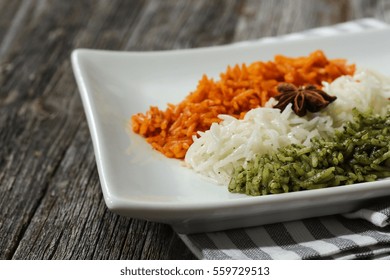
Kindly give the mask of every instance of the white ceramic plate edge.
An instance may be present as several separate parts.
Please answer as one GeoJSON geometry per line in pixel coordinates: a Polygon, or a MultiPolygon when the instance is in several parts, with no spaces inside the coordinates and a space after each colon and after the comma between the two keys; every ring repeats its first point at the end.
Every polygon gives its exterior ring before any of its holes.
{"type": "MultiPolygon", "coordinates": [[[[88,56],[91,53],[110,54],[120,55],[126,52],[101,51],[84,49],[78,49],[72,52],[71,58],[72,64],[84,107],[93,142],[97,165],[102,187],[103,195],[108,208],[113,211],[120,214],[138,218],[174,224],[180,224],[187,220],[191,220],[192,216],[204,217],[217,213],[214,218],[218,219],[218,213],[222,212],[227,209],[243,209],[256,208],[257,205],[262,204],[262,208],[267,206],[285,208],[282,206],[296,200],[315,201],[319,199],[326,201],[333,198],[336,202],[342,197],[350,195],[350,189],[345,187],[339,188],[331,188],[318,190],[261,197],[251,197],[243,199],[225,201],[214,203],[207,202],[187,203],[176,202],[172,203],[139,201],[130,201],[119,197],[110,191],[110,187],[106,178],[101,153],[101,144],[99,140],[99,133],[94,116],[96,114],[92,98],[90,94],[90,86],[87,80],[84,76],[84,72],[82,60],[84,56],[88,56]]],[[[374,196],[369,194],[374,190],[378,192],[389,193],[386,189],[389,185],[389,181],[376,181],[378,182],[357,184],[353,185],[354,190],[353,194],[356,201],[361,200],[361,198],[369,199],[379,195],[377,192],[374,196]],[[359,199],[359,194],[362,195],[359,199]]],[[[216,46],[215,47],[189,50],[169,51],[151,52],[147,54],[151,55],[174,52],[183,54],[211,49],[217,50],[219,49],[241,47],[240,45],[216,46]]],[[[252,209],[250,214],[254,215],[260,212],[252,209]]],[[[237,216],[243,215],[242,211],[238,211],[237,216]]],[[[261,45],[261,41],[252,43],[261,45]]]]}

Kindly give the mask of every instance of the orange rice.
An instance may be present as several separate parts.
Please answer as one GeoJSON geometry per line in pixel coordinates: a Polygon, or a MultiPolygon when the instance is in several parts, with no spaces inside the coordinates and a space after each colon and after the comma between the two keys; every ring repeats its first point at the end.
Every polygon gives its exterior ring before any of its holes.
{"type": "Polygon", "coordinates": [[[269,99],[277,94],[276,87],[280,82],[288,82],[298,86],[308,84],[321,85],[322,81],[330,82],[342,75],[352,75],[355,70],[355,65],[347,65],[345,59],[327,59],[322,51],[318,50],[305,57],[292,58],[279,55],[275,56],[274,61],[263,62],[259,61],[248,65],[244,64],[226,68],[226,72],[220,74],[220,80],[216,81],[204,75],[198,84],[197,88],[192,92],[178,105],[169,104],[165,111],[153,106],[145,114],[139,113],[132,116],[131,123],[133,131],[143,136],[158,151],[171,158],[183,159],[189,147],[193,142],[192,137],[199,131],[207,131],[213,122],[220,122],[218,114],[227,114],[241,119],[247,111],[265,104],[269,99]]]}

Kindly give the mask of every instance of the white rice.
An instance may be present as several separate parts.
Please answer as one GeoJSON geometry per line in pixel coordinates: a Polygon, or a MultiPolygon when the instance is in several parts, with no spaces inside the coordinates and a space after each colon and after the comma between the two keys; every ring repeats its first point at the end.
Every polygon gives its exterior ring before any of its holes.
{"type": "Polygon", "coordinates": [[[361,111],[366,111],[371,108],[375,113],[384,114],[390,107],[388,99],[390,95],[390,79],[369,70],[357,71],[353,77],[343,76],[330,83],[324,83],[324,90],[331,95],[337,96],[337,100],[319,113],[308,114],[304,117],[300,117],[293,113],[290,105],[281,113],[279,109],[273,109],[274,99],[269,100],[266,107],[253,109],[247,113],[244,119],[239,120],[227,115],[220,115],[222,122],[218,124],[214,123],[208,131],[199,133],[200,137],[194,137],[194,142],[186,153],[185,160],[186,164],[197,172],[209,177],[219,184],[228,184],[234,168],[242,165],[256,154],[263,154],[275,150],[280,147],[295,143],[310,146],[310,139],[317,136],[328,138],[347,121],[352,120],[351,109],[356,108],[361,111]]]}
{"type": "Polygon", "coordinates": [[[390,86],[390,78],[380,74],[371,70],[358,70],[353,77],[349,76],[342,76],[331,83],[323,83],[323,90],[330,95],[337,96],[337,100],[331,104],[324,110],[323,109],[322,114],[326,114],[332,117],[334,121],[334,127],[337,128],[341,126],[346,122],[352,120],[351,110],[356,107],[359,111],[366,112],[369,110],[377,114],[384,115],[389,110],[390,86]]]}

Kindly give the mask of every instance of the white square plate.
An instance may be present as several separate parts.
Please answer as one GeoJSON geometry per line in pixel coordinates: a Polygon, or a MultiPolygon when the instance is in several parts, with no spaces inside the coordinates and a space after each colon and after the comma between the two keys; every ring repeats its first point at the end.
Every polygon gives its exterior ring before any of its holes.
{"type": "Polygon", "coordinates": [[[390,180],[385,180],[331,188],[257,197],[229,193],[226,186],[214,185],[184,166],[181,161],[167,158],[152,149],[143,138],[129,131],[127,123],[133,114],[147,111],[150,105],[156,105],[163,109],[168,103],[178,103],[191,91],[195,89],[198,81],[204,74],[215,78],[230,65],[253,62],[260,60],[273,60],[274,55],[279,54],[290,56],[305,56],[317,49],[322,49],[329,58],[345,58],[359,66],[371,68],[390,76],[390,28],[338,36],[266,43],[259,41],[217,47],[172,51],[146,52],[117,52],[79,49],[72,52],[72,63],[84,106],[92,138],[103,193],[108,209],[125,216],[170,224],[179,232],[184,233],[211,231],[250,226],[331,214],[347,212],[355,209],[371,199],[390,194],[390,180]]]}

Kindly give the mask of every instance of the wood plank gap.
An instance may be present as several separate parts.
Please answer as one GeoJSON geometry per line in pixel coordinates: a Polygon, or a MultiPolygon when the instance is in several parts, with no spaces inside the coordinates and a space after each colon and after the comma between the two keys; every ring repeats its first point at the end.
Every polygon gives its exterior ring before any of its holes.
{"type": "MultiPolygon", "coordinates": [[[[52,252],[49,256],[48,258],[49,260],[53,259],[53,255],[54,256],[57,249],[60,243],[60,241],[64,233],[64,231],[61,231],[59,236],[56,240],[53,246],[52,252]]],[[[50,250],[50,247],[49,248],[50,250]]]]}
{"type": "MultiPolygon", "coordinates": [[[[122,255],[123,253],[124,248],[126,243],[127,238],[123,238],[123,240],[121,244],[121,248],[118,256],[119,259],[123,259],[122,255]]],[[[126,235],[128,235],[130,231],[132,221],[134,220],[132,219],[130,219],[130,223],[129,221],[126,231],[126,235]]]]}
{"type": "MultiPolygon", "coordinates": [[[[96,239],[95,245],[91,255],[92,257],[92,259],[94,259],[97,248],[98,247],[97,244],[101,238],[102,234],[103,234],[103,230],[100,230],[98,235],[96,239]]],[[[105,208],[105,209],[104,213],[103,218],[110,213],[108,211],[108,208],[105,208]]],[[[119,218],[118,216],[115,216],[116,221],[115,222],[116,225],[117,221],[119,218]]],[[[103,198],[103,202],[104,204],[104,200],[103,198]]],[[[101,224],[100,224],[101,226],[103,225],[101,224]]]]}

